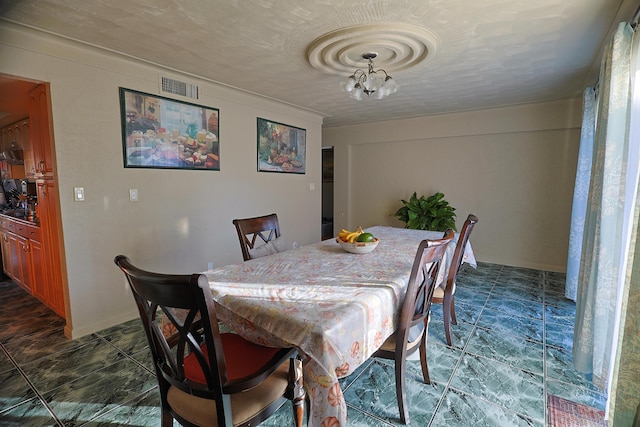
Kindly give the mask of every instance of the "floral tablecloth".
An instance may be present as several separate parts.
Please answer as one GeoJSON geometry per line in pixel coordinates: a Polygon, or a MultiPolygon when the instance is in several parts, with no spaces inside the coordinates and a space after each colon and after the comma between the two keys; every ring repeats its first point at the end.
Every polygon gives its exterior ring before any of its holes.
{"type": "MultiPolygon", "coordinates": [[[[439,239],[444,233],[377,226],[366,229],[381,240],[377,247],[372,253],[356,255],[344,252],[335,240],[328,240],[277,254],[215,269],[206,272],[218,310],[219,319],[244,337],[258,343],[271,346],[295,346],[304,356],[304,380],[311,403],[310,427],[327,427],[346,426],[347,410],[338,379],[351,373],[371,356],[396,329],[396,321],[419,242],[424,238],[439,239]]],[[[438,283],[442,284],[455,248],[455,241],[448,245],[438,283]]],[[[470,244],[467,244],[464,261],[476,267],[476,262],[470,244]]]]}

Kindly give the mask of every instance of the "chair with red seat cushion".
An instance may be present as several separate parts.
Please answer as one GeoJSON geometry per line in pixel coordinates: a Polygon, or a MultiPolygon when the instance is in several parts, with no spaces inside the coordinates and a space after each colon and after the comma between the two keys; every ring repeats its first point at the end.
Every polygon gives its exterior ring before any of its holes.
{"type": "Polygon", "coordinates": [[[446,283],[442,286],[436,287],[432,300],[434,303],[443,305],[443,313],[445,337],[448,345],[452,346],[453,341],[452,339],[451,324],[457,324],[455,309],[455,300],[454,298],[457,285],[456,281],[458,273],[462,265],[464,254],[469,237],[478,219],[475,215],[469,214],[465,222],[458,238],[452,261],[448,273],[446,283]]]}
{"type": "Polygon", "coordinates": [[[266,419],[288,400],[292,401],[296,426],[301,427],[303,422],[305,394],[302,384],[302,368],[295,349],[266,347],[250,342],[235,334],[219,332],[215,307],[207,279],[202,274],[182,275],[159,274],[142,270],[134,266],[127,257],[120,255],[113,260],[124,273],[131,288],[148,340],[158,381],[161,400],[162,426],[173,426],[173,419],[186,426],[254,426],[266,419]],[[176,332],[169,337],[162,333],[161,315],[172,324],[176,332]]]}
{"type": "Polygon", "coordinates": [[[430,317],[431,300],[443,256],[449,243],[454,237],[454,230],[448,229],[441,240],[423,240],[419,246],[414,261],[398,321],[398,327],[395,333],[391,335],[372,356],[395,361],[396,392],[401,422],[405,424],[409,424],[409,415],[405,392],[406,358],[419,349],[424,382],[429,384],[430,380],[426,356],[426,346],[428,325],[430,317]]]}

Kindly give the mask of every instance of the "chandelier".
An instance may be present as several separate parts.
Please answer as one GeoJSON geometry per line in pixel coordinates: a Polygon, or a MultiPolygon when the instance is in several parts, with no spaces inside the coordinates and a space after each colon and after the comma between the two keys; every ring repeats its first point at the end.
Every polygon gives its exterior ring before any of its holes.
{"type": "Polygon", "coordinates": [[[398,91],[398,86],[393,78],[383,69],[374,70],[374,65],[373,60],[378,54],[369,52],[362,55],[363,59],[368,60],[368,72],[358,69],[342,83],[342,87],[345,92],[349,93],[350,97],[358,101],[362,99],[363,93],[370,97],[374,93],[377,99],[382,99],[398,91]]]}

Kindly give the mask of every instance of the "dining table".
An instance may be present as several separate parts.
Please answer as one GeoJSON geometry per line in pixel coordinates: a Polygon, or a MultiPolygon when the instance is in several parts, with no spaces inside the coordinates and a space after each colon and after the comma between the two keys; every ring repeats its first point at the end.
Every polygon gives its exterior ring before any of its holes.
{"type": "MultiPolygon", "coordinates": [[[[386,226],[375,226],[364,229],[380,240],[375,250],[366,254],[351,254],[342,249],[335,238],[236,264],[232,264],[204,272],[208,279],[215,303],[218,319],[235,332],[247,339],[262,345],[276,347],[296,347],[302,356],[304,381],[310,403],[309,427],[335,427],[347,425],[347,411],[339,380],[348,375],[367,360],[398,327],[397,322],[416,252],[422,239],[442,239],[443,232],[416,230],[386,226]]],[[[437,281],[438,286],[444,284],[458,238],[457,233],[445,252],[437,281]]],[[[468,241],[462,261],[476,268],[476,262],[471,245],[468,241]]]]}

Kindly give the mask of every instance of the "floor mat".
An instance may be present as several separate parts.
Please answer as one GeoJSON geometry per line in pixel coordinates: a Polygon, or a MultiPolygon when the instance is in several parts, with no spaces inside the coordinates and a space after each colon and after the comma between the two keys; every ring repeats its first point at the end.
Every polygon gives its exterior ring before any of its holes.
{"type": "Polygon", "coordinates": [[[608,423],[604,418],[605,414],[604,412],[588,406],[580,404],[552,395],[548,395],[549,427],[607,427],[608,423]]]}

